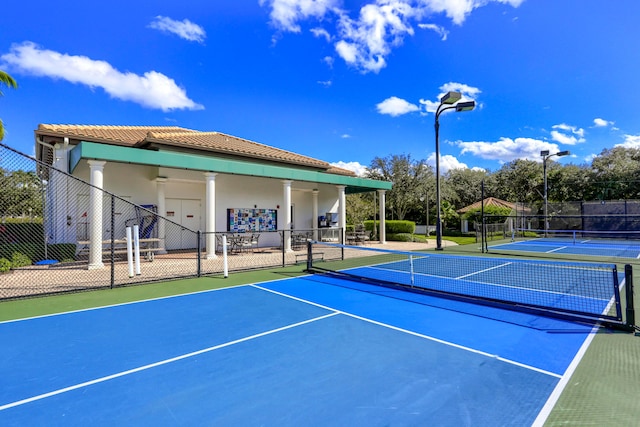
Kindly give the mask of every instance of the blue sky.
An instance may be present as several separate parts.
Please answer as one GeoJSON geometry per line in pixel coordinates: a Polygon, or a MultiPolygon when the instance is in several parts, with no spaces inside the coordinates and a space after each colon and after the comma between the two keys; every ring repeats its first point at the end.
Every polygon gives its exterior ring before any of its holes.
{"type": "Polygon", "coordinates": [[[18,80],[19,90],[1,88],[0,115],[6,128],[5,143],[28,153],[33,153],[33,130],[41,123],[117,125],[166,125],[226,133],[327,161],[358,171],[375,157],[403,154],[434,164],[434,111],[440,96],[452,89],[477,102],[476,110],[462,113],[446,112],[440,118],[441,172],[458,167],[498,170],[503,163],[522,158],[540,161],[540,150],[571,150],[570,157],[556,158],[560,163],[586,164],[604,149],[619,146],[640,147],[640,118],[636,104],[640,97],[640,53],[637,28],[640,9],[638,0],[599,1],[593,0],[343,0],[126,1],[27,0],[4,4],[0,16],[0,67],[18,80]]]}

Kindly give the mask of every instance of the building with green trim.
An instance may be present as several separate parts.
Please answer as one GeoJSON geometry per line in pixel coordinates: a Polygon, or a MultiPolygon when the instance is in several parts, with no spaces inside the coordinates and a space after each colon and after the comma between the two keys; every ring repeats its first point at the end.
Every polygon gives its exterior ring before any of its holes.
{"type": "MultiPolygon", "coordinates": [[[[254,212],[272,212],[274,223],[269,226],[278,230],[311,230],[323,226],[345,230],[345,198],[348,193],[378,192],[379,212],[385,212],[385,192],[391,188],[390,182],[359,178],[351,171],[334,167],[323,161],[218,132],[203,132],[177,127],[63,125],[40,124],[35,132],[37,159],[137,205],[153,205],[159,214],[189,229],[210,232],[237,231],[238,224],[229,219],[234,212],[250,215],[254,212]],[[319,223],[321,217],[325,217],[325,223],[319,223]]],[[[51,242],[73,242],[88,238],[92,251],[89,268],[101,268],[100,243],[108,225],[95,226],[101,221],[97,212],[103,211],[102,199],[88,194],[66,194],[67,203],[53,203],[66,208],[58,208],[55,216],[66,227],[51,227],[56,232],[50,238],[51,242]],[[90,235],[80,236],[77,225],[83,217],[90,235]],[[80,212],[78,200],[89,198],[90,212],[80,212]]],[[[160,229],[158,234],[163,250],[192,249],[194,242],[171,238],[160,229]]],[[[215,257],[213,235],[207,235],[206,249],[208,257],[215,257]]],[[[285,249],[290,249],[291,241],[284,241],[285,249]]],[[[379,240],[386,241],[383,231],[379,240]]],[[[281,243],[264,241],[265,245],[281,243]]]]}

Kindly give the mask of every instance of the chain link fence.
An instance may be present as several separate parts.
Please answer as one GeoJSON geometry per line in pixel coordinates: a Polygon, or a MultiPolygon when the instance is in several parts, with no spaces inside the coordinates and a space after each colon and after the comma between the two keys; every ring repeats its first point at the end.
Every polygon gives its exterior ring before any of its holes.
{"type": "Polygon", "coordinates": [[[236,234],[220,232],[210,233],[189,229],[161,215],[155,205],[139,205],[81,180],[0,143],[0,300],[64,292],[120,287],[143,283],[206,275],[224,274],[224,251],[227,259],[228,272],[306,263],[306,239],[342,242],[343,237],[340,229],[286,230],[236,234]]]}
{"type": "Polygon", "coordinates": [[[473,227],[475,232],[477,241],[485,240],[490,241],[516,237],[529,232],[544,232],[544,230],[558,230],[567,231],[596,232],[605,237],[607,230],[613,234],[620,232],[640,232],[640,200],[599,200],[590,201],[549,202],[546,217],[540,205],[516,203],[515,208],[511,215],[485,215],[481,222],[475,222],[473,227]]]}

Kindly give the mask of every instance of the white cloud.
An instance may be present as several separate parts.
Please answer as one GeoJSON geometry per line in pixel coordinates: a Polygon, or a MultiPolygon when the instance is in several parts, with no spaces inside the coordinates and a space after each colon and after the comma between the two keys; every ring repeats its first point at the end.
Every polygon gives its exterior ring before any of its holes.
{"type": "Polygon", "coordinates": [[[393,96],[383,101],[376,105],[377,111],[381,114],[386,114],[394,117],[420,110],[418,106],[410,103],[403,99],[393,96]]]}
{"type": "Polygon", "coordinates": [[[362,6],[356,19],[351,18],[348,11],[340,9],[341,0],[259,0],[259,5],[270,7],[270,22],[279,30],[297,33],[301,32],[300,22],[310,19],[331,21],[337,19],[336,37],[329,35],[328,40],[338,39],[334,46],[337,53],[350,65],[364,72],[378,72],[386,66],[386,58],[390,53],[392,48],[401,45],[405,36],[414,35],[413,25],[415,21],[423,28],[436,31],[444,41],[449,32],[443,27],[432,24],[423,24],[418,22],[426,16],[437,14],[445,14],[455,24],[460,26],[473,10],[493,2],[507,4],[516,8],[525,0],[371,0],[362,6]]]}
{"type": "MultiPolygon", "coordinates": [[[[443,174],[447,173],[449,170],[458,169],[468,169],[468,166],[464,163],[460,162],[457,158],[451,155],[440,155],[440,173],[443,174]]],[[[435,153],[431,153],[426,161],[428,165],[435,167],[435,160],[436,158],[435,153]]]]}
{"type": "Polygon", "coordinates": [[[328,42],[332,41],[331,40],[331,36],[328,31],[322,28],[314,28],[310,30],[315,37],[319,38],[323,38],[328,42]]]}
{"type": "MultiPolygon", "coordinates": [[[[492,1],[490,0],[423,0],[422,2],[427,9],[437,13],[443,13],[452,20],[454,24],[461,25],[469,14],[475,9],[486,5],[492,1]]],[[[525,0],[493,0],[497,2],[511,5],[513,7],[517,7],[525,0]]]]}
{"type": "Polygon", "coordinates": [[[201,43],[203,43],[206,37],[206,33],[202,27],[186,19],[182,21],[177,21],[167,17],[161,16],[157,16],[147,27],[158,30],[162,32],[172,33],[179,36],[181,38],[190,41],[195,41],[201,43]]]}
{"type": "Polygon", "coordinates": [[[446,41],[449,33],[450,32],[443,27],[435,24],[418,24],[419,28],[431,30],[435,32],[440,36],[442,41],[446,41]]]}
{"type": "Polygon", "coordinates": [[[338,0],[259,0],[260,6],[268,5],[271,7],[270,18],[273,25],[280,30],[298,33],[301,29],[298,22],[312,17],[318,19],[322,19],[326,13],[337,8],[338,0]]]}
{"type": "Polygon", "coordinates": [[[640,148],[640,135],[625,135],[625,140],[622,144],[618,144],[614,145],[617,147],[634,148],[640,148]]]}
{"type": "Polygon", "coordinates": [[[342,133],[341,138],[346,139],[352,138],[351,137],[351,135],[349,134],[345,134],[347,133],[343,134],[342,133]]]}
{"type": "Polygon", "coordinates": [[[586,141],[584,138],[585,133],[584,129],[563,123],[556,125],[552,126],[553,129],[550,133],[552,139],[557,142],[567,145],[575,145],[586,141]]]}
{"type": "Polygon", "coordinates": [[[326,80],[328,81],[318,81],[318,85],[319,84],[325,87],[330,87],[332,85],[332,81],[330,80],[326,80]]]}
{"type": "Polygon", "coordinates": [[[552,128],[556,129],[560,129],[564,131],[567,131],[579,136],[579,137],[583,137],[585,132],[584,129],[562,123],[562,124],[552,126],[552,128]]]}
{"type": "Polygon", "coordinates": [[[367,167],[362,165],[358,162],[348,162],[338,161],[340,162],[331,163],[331,165],[336,167],[353,171],[358,176],[362,176],[366,173],[367,169],[367,167]]]}
{"type": "Polygon", "coordinates": [[[472,154],[481,158],[489,160],[496,160],[502,163],[506,163],[518,159],[525,159],[537,161],[543,161],[540,155],[540,151],[547,150],[554,152],[560,151],[558,145],[546,141],[529,138],[518,138],[514,139],[503,137],[498,141],[494,142],[470,141],[472,142],[457,142],[457,145],[462,148],[461,154],[472,154]]]}
{"type": "Polygon", "coordinates": [[[10,53],[4,54],[0,58],[7,66],[19,73],[65,80],[72,83],[85,85],[91,88],[100,87],[113,98],[137,103],[145,107],[167,111],[182,109],[197,110],[205,108],[187,97],[185,90],[177,85],[174,80],[156,71],[149,71],[139,75],[129,72],[122,72],[114,68],[106,61],[94,60],[85,56],[74,56],[43,49],[31,42],[12,45],[10,53]]]}
{"type": "Polygon", "coordinates": [[[554,130],[550,134],[552,139],[555,141],[565,145],[574,145],[578,143],[580,141],[574,136],[565,134],[554,130]]]}
{"type": "Polygon", "coordinates": [[[590,154],[585,157],[584,156],[584,161],[588,163],[590,163],[599,155],[595,154],[590,154]]]}
{"type": "Polygon", "coordinates": [[[345,14],[341,14],[339,20],[339,35],[341,39],[336,45],[336,51],[348,63],[365,72],[377,72],[386,66],[385,57],[389,55],[392,47],[402,44],[405,35],[413,35],[414,31],[409,23],[409,19],[415,17],[418,12],[408,2],[391,0],[367,4],[360,9],[360,15],[357,20],[353,20],[345,14]],[[346,45],[350,47],[344,56],[346,45]]]}
{"type": "Polygon", "coordinates": [[[596,127],[605,127],[614,125],[614,122],[612,121],[608,121],[604,119],[600,118],[596,118],[593,120],[595,128],[596,127]]]}

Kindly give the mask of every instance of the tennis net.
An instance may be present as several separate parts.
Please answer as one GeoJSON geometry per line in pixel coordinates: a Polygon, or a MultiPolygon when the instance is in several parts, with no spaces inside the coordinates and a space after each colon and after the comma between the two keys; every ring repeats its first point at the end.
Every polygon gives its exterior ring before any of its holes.
{"type": "Polygon", "coordinates": [[[554,316],[579,320],[622,322],[622,307],[619,287],[625,275],[619,275],[615,264],[545,261],[484,257],[473,257],[426,252],[408,252],[314,241],[308,243],[307,267],[310,272],[323,273],[409,291],[445,296],[554,316]]]}
{"type": "Polygon", "coordinates": [[[640,231],[593,230],[546,230],[514,229],[511,238],[511,242],[520,242],[542,246],[549,246],[552,252],[561,252],[567,247],[572,247],[576,249],[567,249],[571,252],[587,255],[613,256],[627,258],[640,258],[640,231]],[[583,249],[576,248],[581,246],[583,249]]]}

